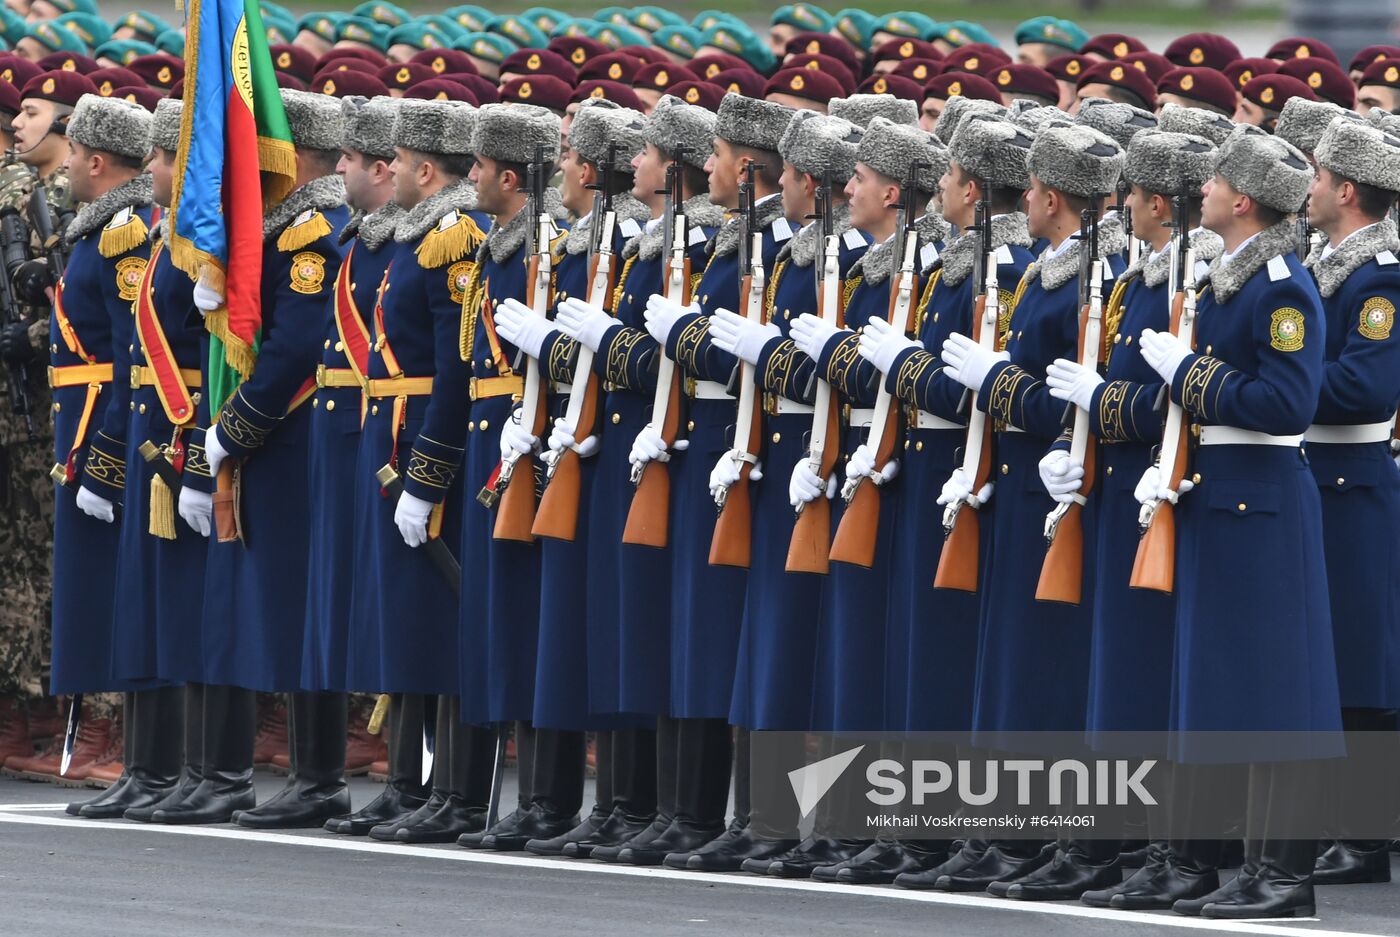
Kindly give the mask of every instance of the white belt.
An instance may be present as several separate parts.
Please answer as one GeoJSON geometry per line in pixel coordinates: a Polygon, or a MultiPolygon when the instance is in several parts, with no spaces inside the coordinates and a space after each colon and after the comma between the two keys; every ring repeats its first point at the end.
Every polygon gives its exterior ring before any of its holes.
{"type": "Polygon", "coordinates": [[[573,387],[572,383],[562,382],[556,382],[555,387],[556,393],[564,394],[568,394],[572,393],[573,387]]]}
{"type": "Polygon", "coordinates": [[[1202,426],[1199,441],[1200,445],[1258,445],[1292,447],[1299,447],[1304,439],[1303,434],[1279,436],[1227,426],[1202,426]]]}
{"type": "Polygon", "coordinates": [[[1394,428],[1394,417],[1376,423],[1352,425],[1311,425],[1305,433],[1308,443],[1331,444],[1360,444],[1384,442],[1391,439],[1394,428]]]}
{"type": "Polygon", "coordinates": [[[1024,433],[1025,430],[1017,426],[1007,423],[1002,428],[1004,432],[1013,433],[1024,433]]]}
{"type": "Polygon", "coordinates": [[[809,415],[813,413],[814,409],[813,405],[796,401],[783,397],[777,397],[776,413],[779,415],[794,414],[805,414],[809,415]]]}
{"type": "Polygon", "coordinates": [[[965,426],[945,419],[923,410],[917,410],[914,415],[912,429],[965,430],[965,426]]]}
{"type": "Polygon", "coordinates": [[[710,381],[697,381],[694,386],[693,399],[733,399],[721,383],[710,381]]]}
{"type": "Polygon", "coordinates": [[[849,424],[852,428],[867,427],[873,424],[875,413],[875,408],[855,408],[850,411],[849,424]]]}

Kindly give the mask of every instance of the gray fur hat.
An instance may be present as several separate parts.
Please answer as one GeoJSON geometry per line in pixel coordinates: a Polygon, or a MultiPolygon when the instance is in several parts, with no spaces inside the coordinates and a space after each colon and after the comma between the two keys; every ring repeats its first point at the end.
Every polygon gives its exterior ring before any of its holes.
{"type": "Polygon", "coordinates": [[[1199,197],[1201,188],[1213,175],[1217,149],[1211,141],[1203,137],[1153,130],[1135,135],[1127,148],[1123,177],[1150,193],[1172,196],[1199,197]]]}
{"type": "Polygon", "coordinates": [[[144,158],[149,150],[152,122],[152,114],[140,105],[118,98],[106,98],[90,93],[80,98],[68,122],[67,138],[95,150],[132,158],[144,158]]]}
{"type": "Polygon", "coordinates": [[[451,107],[442,152],[455,155],[473,155],[472,147],[479,115],[479,109],[469,103],[453,101],[449,103],[451,107]]]}
{"type": "Polygon", "coordinates": [[[470,149],[475,156],[511,162],[526,162],[533,158],[536,148],[543,145],[545,160],[558,162],[561,145],[561,119],[551,111],[534,105],[514,103],[487,104],[479,109],[470,149]]]}
{"type": "Polygon", "coordinates": [[[1028,111],[1048,106],[1025,98],[1015,98],[1007,107],[1007,115],[1009,119],[1016,120],[1019,116],[1028,111]]]}
{"type": "Polygon", "coordinates": [[[857,152],[857,160],[874,170],[902,184],[906,181],[915,161],[927,164],[916,178],[917,188],[930,193],[938,188],[938,181],[946,170],[948,159],[947,150],[931,135],[918,128],[897,124],[885,118],[875,117],[866,129],[857,152]]]}
{"type": "Polygon", "coordinates": [[[724,97],[718,110],[714,132],[714,136],[735,145],[776,152],[794,111],[786,106],[729,92],[724,97]]]}
{"type": "Polygon", "coordinates": [[[1126,150],[1134,137],[1142,131],[1156,128],[1158,124],[1156,116],[1150,112],[1127,104],[1099,98],[1088,98],[1081,101],[1077,122],[1082,125],[1091,127],[1112,138],[1126,150]]]}
{"type": "Polygon", "coordinates": [[[1029,156],[1029,172],[1043,184],[1072,196],[1089,197],[1105,195],[1115,191],[1124,161],[1123,150],[1112,138],[1086,125],[1050,126],[1036,137],[1029,156]]]}
{"type": "Polygon", "coordinates": [[[353,95],[342,98],[341,108],[345,129],[344,147],[377,159],[390,160],[395,154],[394,128],[396,115],[402,100],[384,96],[378,96],[371,99],[353,95]]]}
{"type": "Polygon", "coordinates": [[[299,148],[324,151],[335,151],[341,149],[344,143],[344,124],[339,100],[329,95],[282,88],[281,95],[294,146],[299,148]]]}
{"type": "Polygon", "coordinates": [[[453,102],[433,100],[404,98],[398,100],[390,136],[393,146],[422,153],[439,154],[448,152],[449,127],[454,110],[453,102]]]}
{"type": "Polygon", "coordinates": [[[1285,102],[1273,132],[1305,154],[1312,155],[1324,133],[1336,118],[1349,116],[1355,120],[1360,120],[1360,116],[1329,101],[1311,101],[1301,97],[1294,97],[1285,102]]]}
{"type": "Polygon", "coordinates": [[[1220,148],[1214,170],[1236,190],[1277,211],[1292,213],[1301,209],[1314,176],[1314,172],[1306,157],[1292,145],[1251,125],[1239,125],[1220,148]]]}
{"type": "Polygon", "coordinates": [[[844,98],[834,98],[829,103],[829,115],[843,119],[863,129],[868,126],[873,118],[879,116],[898,124],[913,126],[918,124],[918,107],[915,102],[895,97],[889,94],[854,94],[844,98]]]}
{"type": "Polygon", "coordinates": [[[958,95],[949,98],[940,116],[933,132],[938,141],[946,146],[952,140],[961,121],[971,114],[983,114],[1001,117],[1007,114],[1006,108],[992,102],[958,95]]]}
{"type": "Polygon", "coordinates": [[[1384,129],[1388,121],[1396,116],[1396,115],[1389,111],[1378,107],[1373,107],[1365,114],[1364,118],[1370,125],[1384,129]]]}
{"type": "Polygon", "coordinates": [[[1363,122],[1335,119],[1317,144],[1314,154],[1318,164],[1347,179],[1394,193],[1400,192],[1400,139],[1363,122]]]}
{"type": "Polygon", "coordinates": [[[716,114],[704,108],[688,104],[672,95],[663,95],[647,119],[644,133],[646,141],[656,147],[670,159],[683,149],[683,162],[697,169],[702,169],[712,152],[715,134],[716,114]]]}
{"type": "Polygon", "coordinates": [[[779,144],[779,151],[785,162],[790,163],[800,171],[819,178],[828,173],[834,183],[844,184],[853,175],[859,147],[863,134],[859,127],[843,118],[821,115],[814,111],[803,109],[795,113],[779,144]]]}
{"type": "MultiPolygon", "coordinates": [[[[1013,107],[1008,112],[1011,120],[1019,127],[1034,135],[1051,126],[1070,126],[1074,124],[1074,118],[1066,112],[1054,106],[1040,106],[1035,108],[1017,110],[1013,107]]],[[[1022,99],[1014,103],[1023,103],[1022,99]]]]}
{"type": "Polygon", "coordinates": [[[163,98],[158,102],[152,118],[151,133],[151,145],[173,153],[178,149],[183,108],[183,101],[177,98],[163,98]]]}
{"type": "Polygon", "coordinates": [[[581,106],[571,122],[569,133],[569,145],[583,161],[600,166],[606,161],[610,144],[616,144],[614,168],[630,173],[630,161],[645,148],[646,141],[645,134],[646,120],[642,114],[633,110],[615,107],[581,106]]]}
{"type": "Polygon", "coordinates": [[[987,183],[994,188],[1023,190],[1029,187],[1028,159],[1035,137],[1010,121],[979,114],[972,114],[962,121],[949,146],[949,159],[972,176],[987,183]]]}
{"type": "Polygon", "coordinates": [[[1158,115],[1158,129],[1167,132],[1187,134],[1206,138],[1217,146],[1221,146],[1236,126],[1229,118],[1209,110],[1168,103],[1163,105],[1158,115]]]}

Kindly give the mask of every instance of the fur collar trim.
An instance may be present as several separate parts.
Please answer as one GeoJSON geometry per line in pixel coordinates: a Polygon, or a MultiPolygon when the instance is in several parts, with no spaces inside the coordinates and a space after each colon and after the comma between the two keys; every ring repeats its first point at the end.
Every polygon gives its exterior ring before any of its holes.
{"type": "Polygon", "coordinates": [[[1272,259],[1296,251],[1298,246],[1297,225],[1289,220],[1285,220],[1262,231],[1255,239],[1239,250],[1229,263],[1225,263],[1223,253],[1212,261],[1208,275],[1213,295],[1218,303],[1226,303],[1238,293],[1254,275],[1272,259]]]}
{"type": "Polygon", "coordinates": [[[1397,226],[1393,220],[1387,218],[1355,233],[1326,257],[1322,257],[1322,247],[1315,248],[1307,259],[1306,265],[1313,273],[1322,296],[1331,297],[1355,271],[1385,250],[1400,256],[1400,238],[1397,234],[1397,226]]]}
{"type": "MultiPolygon", "coordinates": [[[[1044,289],[1054,291],[1079,275],[1080,261],[1083,244],[1077,240],[1073,245],[1058,256],[1050,257],[1052,248],[1047,247],[1040,259],[1033,264],[1029,271],[1033,280],[1038,276],[1044,289]]],[[[1106,257],[1123,252],[1127,246],[1127,238],[1121,221],[1114,215],[1100,222],[1099,233],[1100,257],[1106,257]]]]}
{"type": "MultiPolygon", "coordinates": [[[[693,196],[684,203],[684,211],[690,228],[717,228],[724,223],[724,211],[710,202],[707,195],[702,194],[693,196]]],[[[642,234],[628,241],[623,250],[624,259],[636,255],[643,261],[651,261],[661,254],[665,245],[666,233],[663,224],[658,224],[649,232],[644,229],[642,234]]]]}
{"type": "MultiPolygon", "coordinates": [[[[615,225],[621,225],[628,219],[643,227],[650,216],[650,209],[629,193],[622,193],[614,197],[615,225]]],[[[573,224],[566,237],[564,247],[566,253],[572,255],[584,253],[588,250],[594,236],[593,230],[596,219],[590,214],[586,222],[573,224]]]]}
{"type": "Polygon", "coordinates": [[[475,210],[478,201],[475,185],[464,179],[444,187],[405,212],[401,209],[393,231],[394,240],[399,243],[415,243],[440,223],[449,212],[466,212],[475,210]]]}
{"type": "Polygon", "coordinates": [[[344,205],[346,201],[346,192],[343,180],[339,175],[329,175],[314,179],[293,191],[280,203],[265,214],[263,227],[264,243],[274,240],[303,213],[314,211],[324,211],[344,205]]]}
{"type": "MultiPolygon", "coordinates": [[[[724,223],[715,237],[712,247],[712,255],[720,257],[728,256],[738,252],[741,226],[737,214],[724,223]]],[[[765,230],[784,214],[780,196],[774,195],[756,209],[756,218],[759,228],[765,230]]]]}
{"type": "Polygon", "coordinates": [[[134,178],[117,186],[83,207],[69,224],[65,234],[65,241],[70,245],[105,226],[118,212],[128,208],[143,208],[152,204],[152,182],[149,173],[143,173],[134,178]]]}
{"type": "MultiPolygon", "coordinates": [[[[974,229],[969,229],[945,248],[942,254],[942,281],[950,287],[957,287],[972,273],[981,245],[980,233],[974,229]]],[[[1029,248],[1033,242],[1028,233],[1026,214],[1015,211],[992,219],[992,250],[1008,245],[1029,248]]]]}
{"type": "MultiPolygon", "coordinates": [[[[531,225],[537,221],[526,205],[506,223],[493,225],[478,253],[478,261],[492,260],[498,264],[506,261],[527,242],[531,225]]],[[[568,217],[557,189],[549,187],[545,189],[545,210],[558,226],[568,217]]]]}

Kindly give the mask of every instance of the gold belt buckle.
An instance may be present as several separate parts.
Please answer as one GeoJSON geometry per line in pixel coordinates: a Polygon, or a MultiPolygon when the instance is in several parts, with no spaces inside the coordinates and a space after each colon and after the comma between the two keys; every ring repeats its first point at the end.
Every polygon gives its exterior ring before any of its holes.
{"type": "Polygon", "coordinates": [[[326,368],[324,364],[318,364],[316,368],[315,377],[315,382],[318,389],[325,387],[326,368]]]}
{"type": "Polygon", "coordinates": [[[141,366],[137,365],[133,365],[130,369],[129,380],[129,388],[135,390],[141,388],[141,366]]]}
{"type": "Polygon", "coordinates": [[[476,400],[477,398],[476,390],[477,386],[478,378],[472,375],[469,380],[469,400],[476,400]]]}

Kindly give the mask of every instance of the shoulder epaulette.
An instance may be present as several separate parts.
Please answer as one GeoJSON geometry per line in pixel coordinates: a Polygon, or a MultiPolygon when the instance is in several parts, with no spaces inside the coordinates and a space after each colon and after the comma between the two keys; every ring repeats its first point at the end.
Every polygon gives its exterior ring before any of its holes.
{"type": "Polygon", "coordinates": [[[277,242],[278,249],[285,252],[297,251],[332,233],[331,224],[319,210],[309,209],[296,218],[280,235],[277,242]]]}
{"type": "Polygon", "coordinates": [[[149,230],[145,222],[137,212],[130,207],[126,207],[117,212],[104,227],[99,239],[99,251],[103,257],[115,257],[140,247],[148,240],[149,230]]]}
{"type": "Polygon", "coordinates": [[[424,235],[415,251],[419,263],[423,268],[434,269],[462,259],[470,254],[474,256],[478,248],[485,238],[485,234],[470,215],[453,209],[447,213],[431,231],[424,235]]]}

